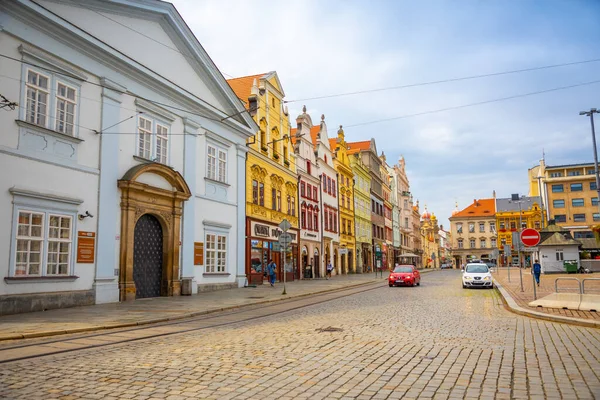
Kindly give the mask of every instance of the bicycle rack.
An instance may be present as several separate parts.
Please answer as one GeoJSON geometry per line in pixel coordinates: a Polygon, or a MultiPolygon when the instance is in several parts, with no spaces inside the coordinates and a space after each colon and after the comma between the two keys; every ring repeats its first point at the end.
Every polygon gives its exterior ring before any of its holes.
{"type": "MultiPolygon", "coordinates": [[[[558,281],[561,280],[573,280],[578,282],[579,293],[580,295],[583,294],[582,285],[578,278],[564,277],[560,277],[555,279],[555,293],[559,293],[558,288],[558,281]]],[[[595,279],[600,280],[600,278],[587,278],[590,279],[595,279]]]]}
{"type": "Polygon", "coordinates": [[[588,281],[594,280],[595,281],[600,281],[600,278],[585,278],[582,280],[581,287],[581,293],[584,294],[585,294],[585,282],[588,281]]]}

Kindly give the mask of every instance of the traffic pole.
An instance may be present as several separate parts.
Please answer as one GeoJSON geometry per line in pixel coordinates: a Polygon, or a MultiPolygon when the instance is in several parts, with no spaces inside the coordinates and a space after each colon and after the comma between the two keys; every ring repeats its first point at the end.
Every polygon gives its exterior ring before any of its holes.
{"type": "Polygon", "coordinates": [[[286,279],[285,260],[285,253],[282,249],[281,254],[282,263],[283,279],[283,290],[282,295],[286,295],[286,279]]]}

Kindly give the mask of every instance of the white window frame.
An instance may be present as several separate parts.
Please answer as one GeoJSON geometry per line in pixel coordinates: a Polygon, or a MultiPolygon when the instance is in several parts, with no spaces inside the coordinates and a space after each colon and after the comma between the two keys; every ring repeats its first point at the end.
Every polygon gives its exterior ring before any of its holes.
{"type": "Polygon", "coordinates": [[[49,72],[42,68],[37,68],[24,63],[22,71],[22,85],[23,90],[22,97],[22,104],[23,104],[21,116],[22,120],[33,125],[39,126],[68,136],[75,137],[79,137],[79,126],[80,98],[81,86],[76,82],[60,74],[49,72]],[[42,123],[37,117],[32,120],[29,117],[29,102],[28,89],[32,89],[46,93],[47,99],[44,113],[45,119],[42,123]],[[73,114],[72,131],[69,133],[66,129],[62,131],[57,129],[59,121],[59,114],[58,107],[59,101],[67,101],[74,104],[73,114]],[[29,72],[42,76],[48,80],[48,88],[44,88],[28,83],[29,72]],[[74,100],[58,95],[58,90],[59,84],[76,91],[74,100]]]}
{"type": "Polygon", "coordinates": [[[457,247],[460,249],[464,248],[464,243],[463,239],[458,239],[457,242],[457,247]]]}
{"type": "MultiPolygon", "coordinates": [[[[57,211],[24,206],[15,206],[13,222],[13,233],[11,241],[12,248],[11,255],[11,263],[9,276],[14,277],[36,277],[40,278],[47,277],[65,277],[73,275],[74,261],[74,238],[76,214],[62,211],[57,211]],[[17,274],[18,240],[30,240],[31,237],[20,235],[18,230],[20,213],[28,213],[42,215],[42,225],[41,227],[42,235],[39,239],[41,242],[39,268],[39,274],[29,274],[29,266],[26,266],[27,273],[23,274],[17,274]],[[48,272],[50,251],[50,243],[68,243],[67,259],[65,263],[67,268],[66,272],[62,274],[48,272]],[[53,216],[70,220],[68,230],[69,238],[50,238],[50,221],[53,216]]],[[[28,246],[28,254],[30,254],[30,246],[28,246]]],[[[58,255],[60,258],[60,249],[58,255]]],[[[58,265],[56,270],[58,273],[58,265]]]]}
{"type": "Polygon", "coordinates": [[[142,112],[142,115],[138,115],[137,122],[136,145],[136,156],[148,160],[166,165],[169,165],[169,157],[170,152],[169,139],[171,126],[162,120],[146,112],[142,112]],[[150,129],[146,126],[142,127],[141,121],[145,121],[150,123],[150,129]],[[143,136],[150,135],[149,139],[142,142],[143,136]],[[159,155],[159,142],[161,150],[159,155]]]}
{"type": "Polygon", "coordinates": [[[55,87],[55,122],[54,126],[56,131],[73,137],[75,130],[75,122],[77,110],[77,100],[78,88],[57,79],[55,87]],[[73,104],[72,122],[69,124],[67,117],[69,115],[67,108],[69,104],[73,104]],[[59,86],[65,86],[67,93],[67,95],[63,96],[59,94],[59,86]],[[71,99],[67,96],[69,88],[74,91],[74,99],[71,99]],[[65,103],[65,110],[59,110],[59,102],[65,103]],[[62,130],[58,127],[60,123],[64,124],[62,130]],[[61,113],[64,113],[64,118],[60,117],[61,113]],[[67,130],[70,124],[70,132],[67,130]]]}
{"type": "Polygon", "coordinates": [[[26,103],[25,110],[25,121],[43,127],[47,127],[50,119],[49,111],[52,97],[51,94],[52,82],[52,78],[50,75],[31,68],[25,68],[25,77],[24,81],[25,87],[25,99],[26,103]],[[40,92],[46,95],[45,109],[40,113],[39,106],[40,102],[39,97],[40,92]],[[32,90],[35,92],[35,99],[31,100],[34,102],[33,107],[33,120],[30,119],[31,113],[31,109],[29,91],[32,90]],[[45,88],[39,86],[39,78],[40,76],[46,79],[47,83],[47,87],[45,88]],[[37,82],[34,84],[29,82],[29,77],[30,73],[37,75],[37,82]],[[43,116],[43,122],[40,122],[41,116],[43,116]]]}
{"type": "Polygon", "coordinates": [[[207,160],[206,169],[206,177],[211,180],[227,184],[227,150],[214,144],[210,143],[207,146],[206,156],[207,160]],[[211,158],[215,165],[211,167],[211,158]],[[211,150],[215,153],[211,155],[211,150]]]}
{"type": "Polygon", "coordinates": [[[497,239],[495,238],[491,238],[491,246],[492,248],[496,248],[497,246],[497,239]]]}
{"type": "Polygon", "coordinates": [[[205,272],[211,274],[213,273],[218,274],[222,274],[227,272],[227,249],[229,245],[229,240],[228,235],[222,232],[212,231],[207,231],[205,234],[205,272]],[[224,242],[224,247],[220,248],[223,240],[224,242]],[[214,244],[213,240],[209,238],[214,236],[214,244]]]}

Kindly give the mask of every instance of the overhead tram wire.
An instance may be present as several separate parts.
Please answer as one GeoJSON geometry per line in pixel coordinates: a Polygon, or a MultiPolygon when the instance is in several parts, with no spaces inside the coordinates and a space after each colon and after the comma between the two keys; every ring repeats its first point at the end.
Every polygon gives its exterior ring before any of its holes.
{"type": "MultiPolygon", "coordinates": [[[[178,49],[170,46],[160,41],[133,28],[114,19],[95,10],[90,10],[95,13],[111,21],[136,33],[169,49],[181,55],[186,58],[191,60],[195,62],[197,61],[194,57],[190,57],[190,56],[182,52],[178,49]]],[[[220,70],[215,64],[216,69],[209,66],[207,67],[213,70],[213,71],[218,72],[224,76],[227,76],[231,78],[235,78],[234,77],[220,70]]]]}
{"type": "Polygon", "coordinates": [[[600,83],[599,79],[594,81],[584,82],[582,83],[549,89],[521,94],[473,103],[450,107],[434,110],[394,117],[360,123],[345,125],[344,128],[357,127],[401,119],[436,113],[465,108],[513,99],[525,97],[567,89],[600,83]]]}
{"type": "MultiPolygon", "coordinates": [[[[223,111],[219,111],[226,115],[226,117],[220,118],[213,118],[194,111],[164,103],[128,92],[120,92],[116,90],[97,83],[85,80],[78,76],[53,69],[34,63],[28,61],[22,60],[0,53],[0,57],[8,59],[22,64],[26,64],[52,73],[68,77],[79,81],[82,83],[88,84],[102,88],[113,90],[121,94],[144,100],[154,104],[180,111],[220,123],[233,116],[243,113],[245,111],[239,111],[232,115],[228,115],[223,111]]],[[[24,80],[15,78],[0,74],[2,76],[8,79],[12,79],[17,81],[24,82],[24,80]]],[[[81,96],[79,97],[94,101],[98,101],[96,100],[81,96]]]]}
{"type": "MultiPolygon", "coordinates": [[[[448,111],[470,107],[497,102],[503,101],[557,91],[600,83],[600,79],[594,81],[586,82],[572,85],[554,88],[533,92],[521,94],[495,99],[488,100],[484,101],[434,110],[400,116],[361,123],[352,124],[344,126],[344,129],[353,127],[369,125],[379,123],[401,119],[448,111]]],[[[136,135],[140,132],[99,132],[103,135],[117,134],[130,135],[136,135]]],[[[89,128],[75,123],[74,125],[93,132],[98,133],[96,129],[89,128]]],[[[182,136],[187,134],[185,133],[175,133],[169,132],[167,136],[182,136]]],[[[16,107],[25,108],[22,106],[17,105],[16,107]]],[[[48,116],[46,117],[55,119],[57,118],[48,116]]],[[[120,122],[124,122],[132,117],[120,122]]]]}
{"type": "Polygon", "coordinates": [[[370,93],[394,90],[407,88],[425,86],[453,82],[463,81],[498,76],[520,73],[540,70],[556,68],[589,63],[600,62],[600,58],[586,60],[566,63],[564,63],[514,70],[468,76],[441,80],[429,81],[417,83],[364,90],[334,94],[317,96],[297,99],[287,100],[283,103],[294,103],[304,101],[341,97],[370,93]]]}
{"type": "MultiPolygon", "coordinates": [[[[189,94],[201,102],[205,104],[216,111],[223,114],[227,115],[230,114],[226,112],[213,105],[207,101],[199,97],[162,75],[146,66],[137,60],[133,59],[133,58],[112,46],[108,43],[95,36],[82,28],[71,21],[51,10],[45,7],[34,0],[31,0],[34,4],[60,19],[66,23],[78,29],[82,32],[86,34],[122,55],[124,57],[146,68],[179,89],[189,94]]],[[[230,110],[237,112],[240,110],[234,109],[230,110]]]]}

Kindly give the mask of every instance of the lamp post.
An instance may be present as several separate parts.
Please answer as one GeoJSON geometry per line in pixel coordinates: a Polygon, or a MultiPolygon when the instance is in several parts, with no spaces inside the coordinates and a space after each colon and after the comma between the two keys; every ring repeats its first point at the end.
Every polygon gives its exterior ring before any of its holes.
{"type": "MultiPolygon", "coordinates": [[[[594,119],[593,114],[596,113],[600,113],[596,108],[591,108],[590,111],[580,111],[579,115],[589,116],[591,125],[594,156],[595,169],[596,185],[596,189],[600,199],[600,172],[598,169],[598,160],[596,142],[594,123],[594,119]]],[[[600,201],[599,206],[600,208],[600,201]]]]}
{"type": "Polygon", "coordinates": [[[521,244],[520,233],[522,230],[522,212],[521,201],[522,203],[521,197],[517,194],[512,194],[512,201],[518,203],[519,205],[519,227],[518,231],[519,233],[519,237],[517,241],[518,251],[519,268],[520,278],[520,284],[521,292],[524,292],[523,283],[522,272],[521,249],[521,244]]]}

